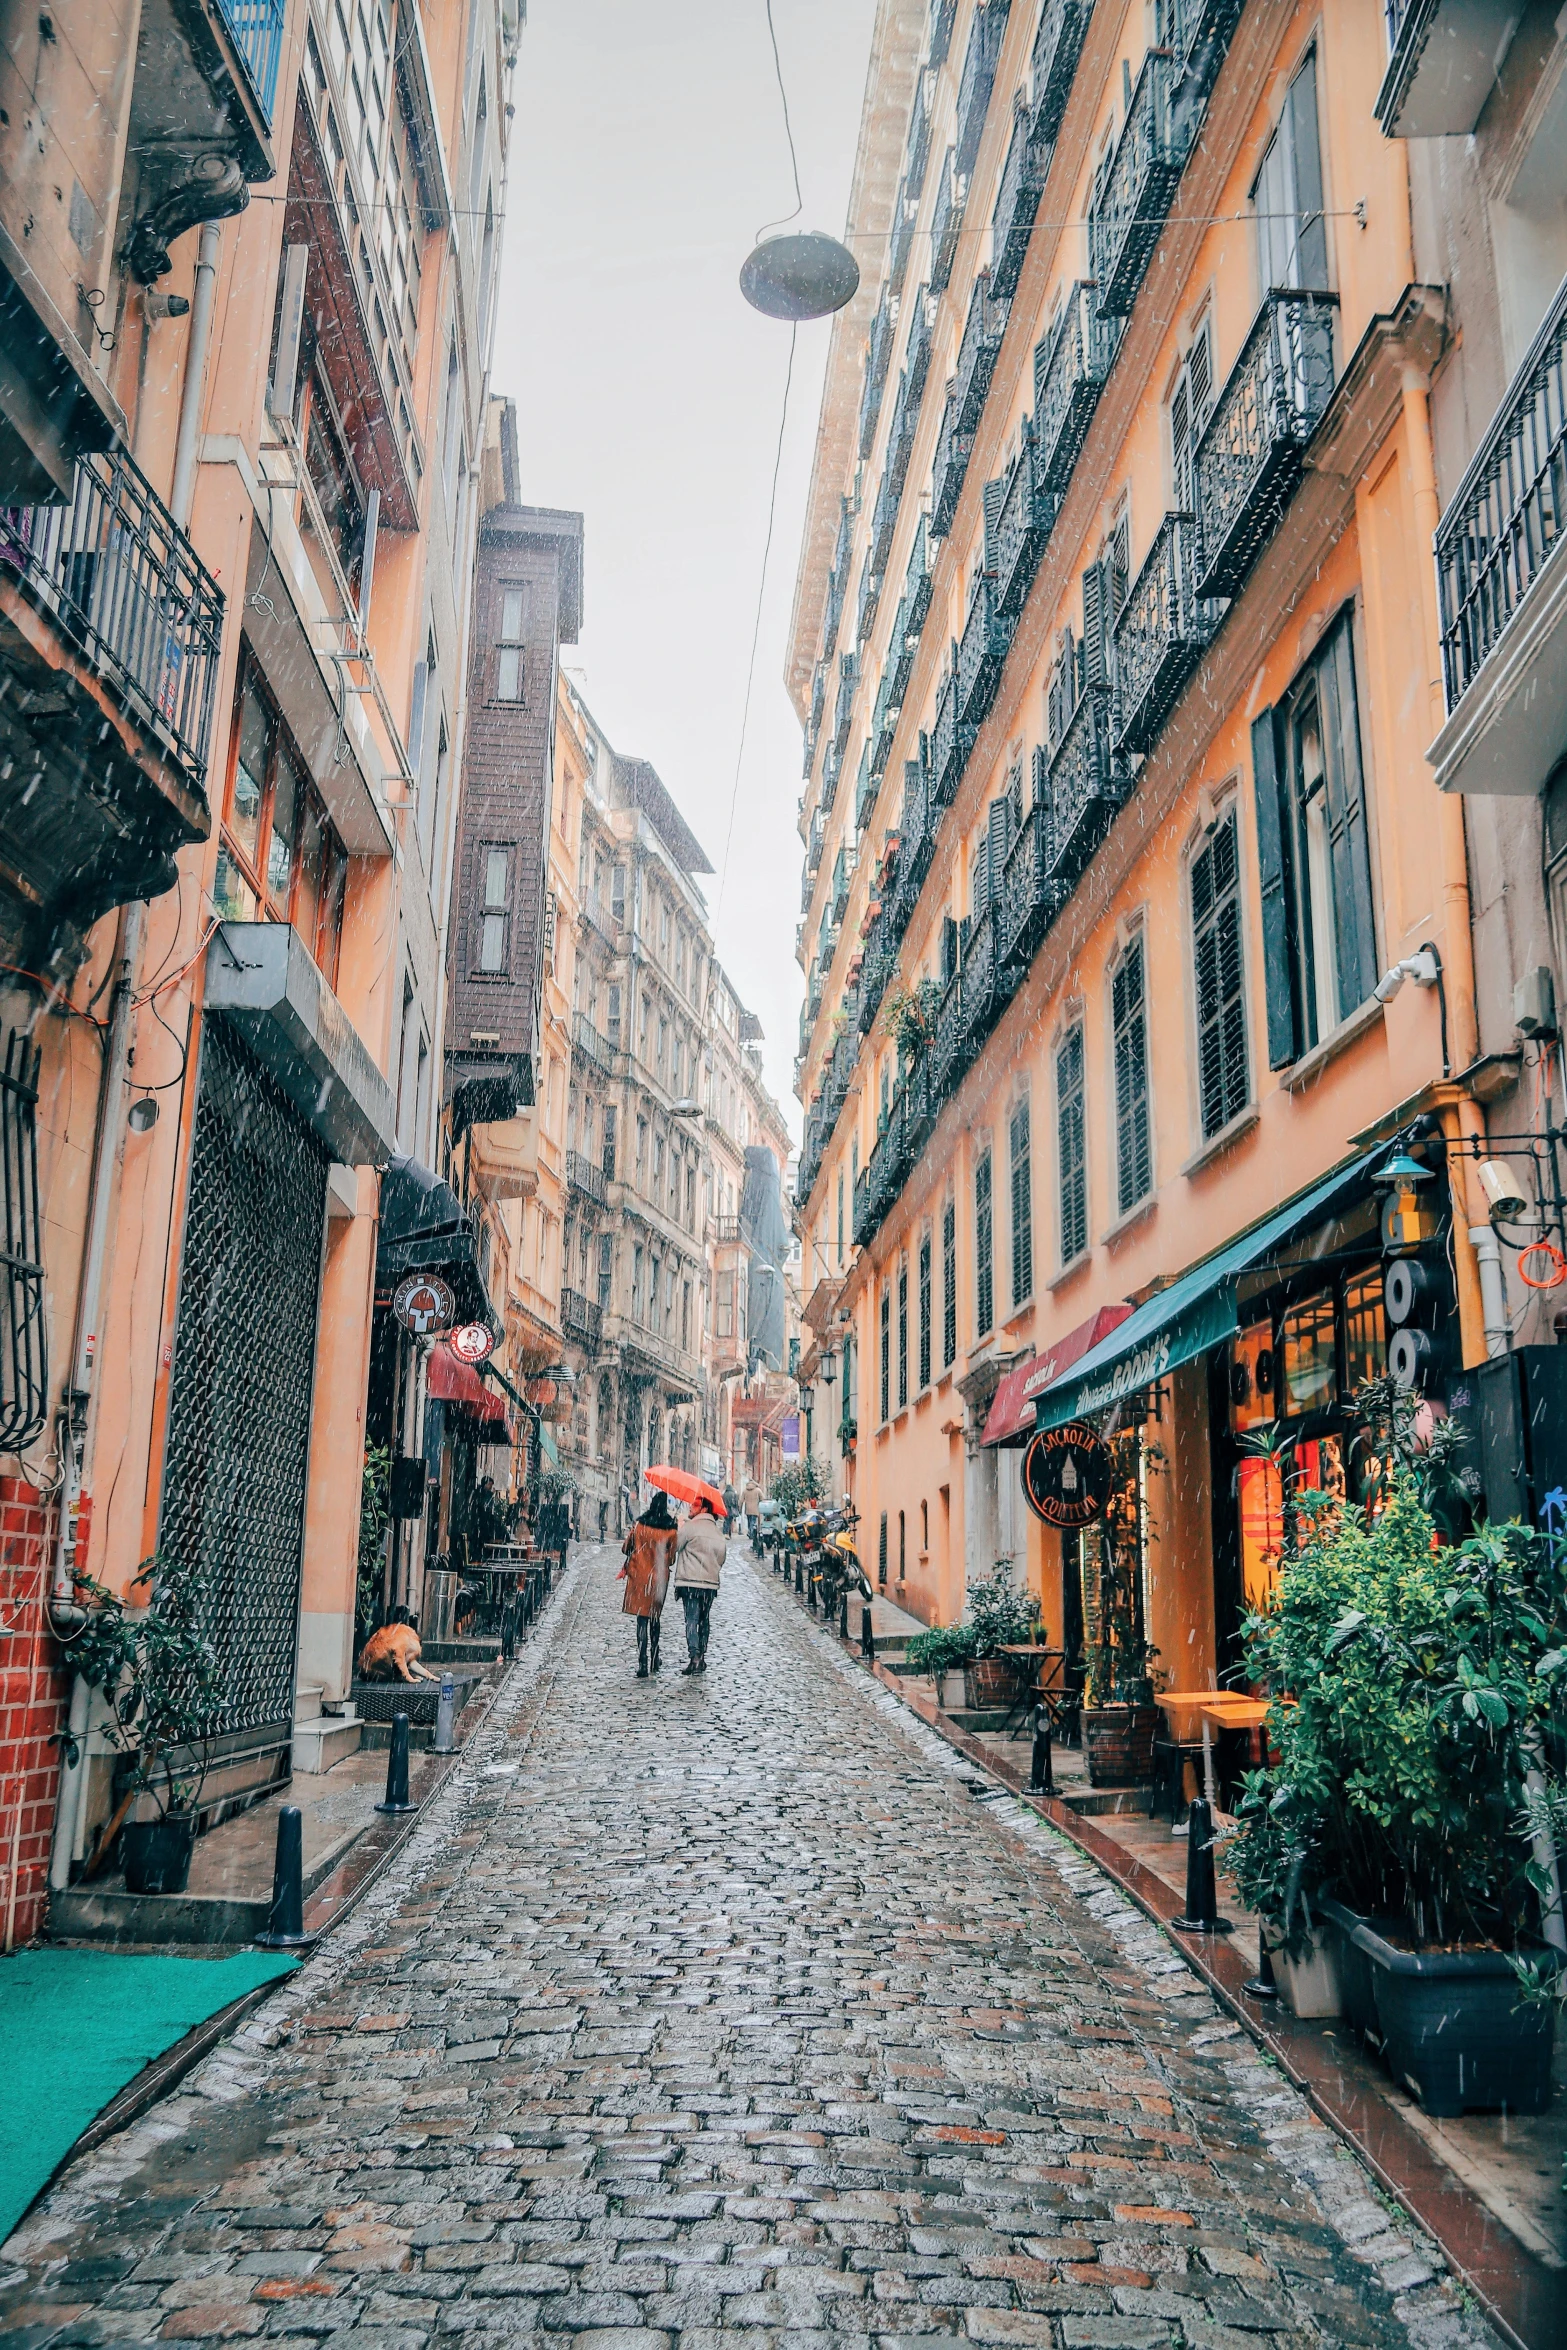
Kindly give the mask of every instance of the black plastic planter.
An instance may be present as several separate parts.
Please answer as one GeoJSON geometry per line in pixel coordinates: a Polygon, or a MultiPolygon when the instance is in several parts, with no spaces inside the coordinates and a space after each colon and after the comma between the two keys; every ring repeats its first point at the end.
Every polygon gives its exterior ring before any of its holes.
{"type": "Polygon", "coordinates": [[[136,1894],[180,1894],[187,1888],[197,1825],[196,1815],[175,1813],[144,1821],[128,1822],[122,1830],[122,1859],[127,1890],[136,1894]]]}
{"type": "MultiPolygon", "coordinates": [[[[1498,1949],[1457,1952],[1415,1952],[1397,1948],[1373,1924],[1334,1900],[1323,1899],[1320,1906],[1341,1932],[1351,1973],[1357,1958],[1369,1968],[1377,2030],[1390,2071],[1418,2097],[1425,2111],[1435,2118],[1453,2118],[1468,2110],[1506,2110],[1530,2115],[1545,2111],[1551,2095],[1553,2012],[1549,2005],[1525,2003],[1506,1953],[1498,1949]]],[[[1359,2022],[1350,1996],[1346,1972],[1346,2015],[1359,2022]]]]}

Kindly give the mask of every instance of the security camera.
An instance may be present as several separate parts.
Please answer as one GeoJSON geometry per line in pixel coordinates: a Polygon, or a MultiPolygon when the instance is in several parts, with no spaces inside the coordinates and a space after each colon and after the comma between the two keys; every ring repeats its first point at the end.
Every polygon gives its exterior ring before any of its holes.
{"type": "Polygon", "coordinates": [[[1440,965],[1435,949],[1425,944],[1415,954],[1392,965],[1377,982],[1373,992],[1376,1000],[1385,1004],[1397,994],[1407,979],[1419,987],[1428,988],[1437,984],[1440,976],[1440,965]]]}
{"type": "Polygon", "coordinates": [[[1477,1168],[1478,1182],[1486,1200],[1489,1215],[1493,1221],[1517,1222],[1527,1214],[1527,1199],[1517,1175],[1508,1162],[1496,1159],[1479,1161],[1477,1168]]]}

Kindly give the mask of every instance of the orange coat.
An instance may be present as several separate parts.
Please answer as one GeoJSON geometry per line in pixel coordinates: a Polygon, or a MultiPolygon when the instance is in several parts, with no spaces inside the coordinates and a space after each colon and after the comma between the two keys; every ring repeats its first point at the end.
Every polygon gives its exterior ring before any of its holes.
{"type": "Polygon", "coordinates": [[[626,1564],[621,1573],[626,1584],[622,1612],[635,1616],[660,1617],[666,1599],[674,1557],[677,1531],[674,1527],[664,1530],[636,1523],[629,1531],[625,1543],[626,1564]]]}

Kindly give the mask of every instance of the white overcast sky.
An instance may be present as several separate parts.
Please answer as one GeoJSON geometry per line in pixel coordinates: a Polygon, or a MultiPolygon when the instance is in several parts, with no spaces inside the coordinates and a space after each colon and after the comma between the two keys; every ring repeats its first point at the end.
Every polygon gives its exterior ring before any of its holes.
{"type": "MultiPolygon", "coordinates": [[[[794,198],[762,0],[532,0],[519,58],[493,388],[516,401],[523,500],[585,513],[585,621],[580,646],[564,655],[616,749],[651,759],[718,870],[700,885],[717,916],[718,951],[742,998],[764,1021],[767,1080],[799,1133],[791,1086],[803,982],[793,954],[802,852],[796,829],[802,738],[781,679],[829,323],[800,329],[752,703],[726,879],[722,871],[790,333],[748,310],[736,280],[757,228],[792,209],[794,198]]],[[[875,0],[772,0],[810,225],[843,232],[875,0]]]]}

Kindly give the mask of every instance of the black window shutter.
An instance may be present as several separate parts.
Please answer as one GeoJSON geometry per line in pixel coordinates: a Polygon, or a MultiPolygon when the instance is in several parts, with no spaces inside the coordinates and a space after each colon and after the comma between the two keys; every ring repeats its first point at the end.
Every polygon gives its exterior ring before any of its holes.
{"type": "Polygon", "coordinates": [[[1275,1070],[1289,1065],[1300,1055],[1301,1039],[1293,895],[1288,867],[1289,835],[1283,804],[1278,712],[1270,707],[1254,721],[1251,731],[1255,791],[1269,1066],[1275,1070]]]}
{"type": "Polygon", "coordinates": [[[1104,609],[1104,579],[1101,565],[1095,562],[1082,575],[1084,621],[1082,651],[1084,687],[1089,689],[1102,688],[1107,682],[1106,616],[1104,609]]]}
{"type": "Polygon", "coordinates": [[[1365,1001],[1376,983],[1375,932],[1370,883],[1370,864],[1350,618],[1347,614],[1334,631],[1319,663],[1325,773],[1332,855],[1332,880],[1338,931],[1339,1011],[1343,1018],[1365,1001]]]}
{"type": "Polygon", "coordinates": [[[1011,803],[1008,795],[1003,795],[991,802],[988,813],[988,861],[989,895],[993,902],[1000,894],[1002,875],[1010,842],[1011,824],[1011,803]]]}

